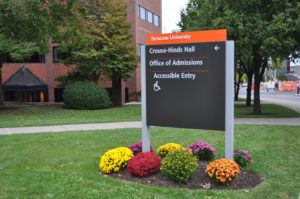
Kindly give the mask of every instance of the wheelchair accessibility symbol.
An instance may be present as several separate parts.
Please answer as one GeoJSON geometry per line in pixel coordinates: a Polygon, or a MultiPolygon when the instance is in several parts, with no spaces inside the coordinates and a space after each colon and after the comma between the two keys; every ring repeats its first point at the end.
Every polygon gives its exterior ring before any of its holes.
{"type": "Polygon", "coordinates": [[[154,91],[158,92],[159,91],[161,90],[160,86],[158,85],[158,81],[156,81],[153,86],[154,91]]]}

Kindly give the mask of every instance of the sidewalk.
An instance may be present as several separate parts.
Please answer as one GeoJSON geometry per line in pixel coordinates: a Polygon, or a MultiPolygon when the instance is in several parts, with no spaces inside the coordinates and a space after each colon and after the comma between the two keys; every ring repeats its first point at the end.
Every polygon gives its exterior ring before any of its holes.
{"type": "MultiPolygon", "coordinates": [[[[141,128],[142,126],[141,120],[135,122],[129,122],[107,123],[87,124],[65,125],[51,126],[29,127],[7,128],[0,128],[0,135],[25,134],[39,133],[48,132],[55,132],[78,131],[101,130],[117,129],[128,128],[141,128]]],[[[261,125],[281,125],[300,126],[300,118],[279,118],[273,119],[263,118],[259,119],[253,118],[255,119],[249,118],[239,118],[234,120],[235,125],[236,124],[261,125]]]]}

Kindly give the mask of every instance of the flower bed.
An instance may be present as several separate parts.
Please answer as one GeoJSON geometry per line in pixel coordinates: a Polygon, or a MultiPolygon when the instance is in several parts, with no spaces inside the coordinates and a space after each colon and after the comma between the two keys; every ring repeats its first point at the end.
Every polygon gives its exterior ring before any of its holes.
{"type": "Polygon", "coordinates": [[[207,173],[205,173],[205,169],[207,165],[207,162],[198,161],[198,166],[194,176],[186,183],[180,183],[176,182],[166,175],[159,171],[150,175],[142,177],[135,176],[129,173],[128,169],[124,169],[116,173],[112,173],[108,174],[109,176],[117,179],[121,179],[122,181],[133,182],[141,184],[161,187],[176,188],[172,190],[176,191],[177,188],[182,189],[205,190],[237,190],[241,189],[246,190],[250,188],[256,187],[258,185],[263,181],[263,177],[253,172],[245,170],[241,170],[241,175],[240,173],[238,177],[231,181],[229,185],[225,185],[221,183],[216,182],[209,177],[207,173]]]}
{"type": "MultiPolygon", "coordinates": [[[[158,174],[169,178],[171,180],[178,183],[186,184],[194,180],[194,176],[205,176],[220,185],[224,184],[228,185],[233,179],[241,173],[239,165],[235,161],[222,158],[210,163],[207,165],[206,161],[216,156],[216,152],[214,148],[203,141],[202,141],[189,145],[187,151],[183,146],[174,143],[170,143],[160,146],[157,151],[158,155],[163,159],[162,164],[160,158],[152,152],[140,152],[143,143],[139,142],[130,146],[131,149],[123,147],[116,148],[112,150],[107,151],[101,158],[99,167],[103,173],[114,173],[122,170],[122,174],[125,171],[131,175],[134,176],[146,178],[151,174],[160,173],[158,174]],[[206,166],[206,170],[203,166],[203,162],[206,166]],[[197,174],[197,172],[203,172],[203,174],[197,174]],[[128,168],[126,170],[122,169],[126,167],[128,168]],[[134,152],[136,152],[136,156],[134,156],[134,152]]],[[[240,149],[234,153],[235,157],[243,157],[239,159],[247,160],[248,162],[252,162],[252,156],[248,155],[248,151],[240,149]]],[[[262,182],[262,179],[256,176],[254,184],[262,182]]],[[[242,174],[246,174],[244,170],[242,174]]],[[[146,182],[150,183],[151,181],[146,182]]]]}

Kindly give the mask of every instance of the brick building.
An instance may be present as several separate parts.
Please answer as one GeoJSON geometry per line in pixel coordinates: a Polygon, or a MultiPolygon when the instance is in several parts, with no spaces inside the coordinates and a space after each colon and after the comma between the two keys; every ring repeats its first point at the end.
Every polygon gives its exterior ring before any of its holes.
{"type": "MultiPolygon", "coordinates": [[[[49,53],[46,55],[40,55],[36,54],[30,58],[18,63],[12,63],[9,59],[3,64],[2,77],[2,82],[4,83],[18,71],[20,70],[23,65],[41,80],[48,85],[48,89],[29,89],[25,90],[19,89],[20,90],[6,89],[4,88],[5,101],[42,102],[46,102],[53,103],[62,101],[62,89],[56,87],[60,83],[55,81],[55,77],[65,74],[69,68],[62,64],[57,62],[57,58],[59,58],[59,54],[56,50],[57,44],[52,44],[50,41],[49,46],[49,53]]],[[[160,33],[162,32],[161,23],[161,0],[127,0],[128,18],[131,23],[132,32],[134,36],[133,41],[137,48],[139,53],[140,46],[146,44],[147,40],[147,34],[160,33]]],[[[141,89],[141,75],[140,64],[132,77],[122,84],[123,96],[123,102],[128,101],[134,101],[138,100],[141,89]]],[[[111,91],[111,82],[107,81],[105,82],[99,82],[99,84],[111,91]]]]}

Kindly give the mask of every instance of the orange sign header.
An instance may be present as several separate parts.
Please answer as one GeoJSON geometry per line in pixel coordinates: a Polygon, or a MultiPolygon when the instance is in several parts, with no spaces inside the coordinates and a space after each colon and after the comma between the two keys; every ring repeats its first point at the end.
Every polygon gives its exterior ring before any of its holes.
{"type": "Polygon", "coordinates": [[[227,31],[226,29],[222,29],[220,30],[210,30],[204,31],[184,32],[175,33],[161,34],[149,34],[147,40],[147,44],[150,45],[168,44],[185,43],[209,42],[226,41],[227,39],[227,31]]]}

